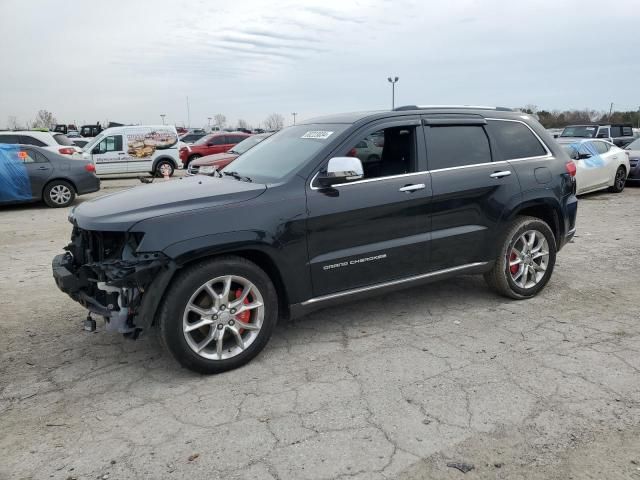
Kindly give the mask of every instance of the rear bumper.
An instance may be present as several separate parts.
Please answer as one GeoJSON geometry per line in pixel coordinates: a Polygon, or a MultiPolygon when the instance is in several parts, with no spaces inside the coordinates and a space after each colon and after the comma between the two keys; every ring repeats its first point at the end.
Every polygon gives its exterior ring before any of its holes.
{"type": "Polygon", "coordinates": [[[100,180],[97,176],[93,175],[87,175],[80,180],[76,182],[77,195],[81,195],[95,192],[100,190],[101,184],[100,180]]]}
{"type": "Polygon", "coordinates": [[[558,250],[571,241],[571,239],[575,236],[576,230],[576,222],[577,216],[578,200],[574,194],[571,194],[564,198],[563,207],[564,227],[562,231],[565,232],[558,242],[558,250]]]}

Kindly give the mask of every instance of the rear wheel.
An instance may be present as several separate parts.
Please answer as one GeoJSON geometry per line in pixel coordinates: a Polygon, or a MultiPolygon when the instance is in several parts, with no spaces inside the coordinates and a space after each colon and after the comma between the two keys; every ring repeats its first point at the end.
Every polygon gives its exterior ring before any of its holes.
{"type": "Polygon", "coordinates": [[[169,177],[173,176],[174,172],[174,166],[172,162],[168,160],[161,160],[156,166],[155,173],[156,177],[163,177],[166,171],[169,177]]]}
{"type": "Polygon", "coordinates": [[[543,221],[534,217],[521,216],[514,219],[503,238],[500,253],[491,271],[487,272],[484,277],[489,286],[501,295],[516,299],[531,298],[544,288],[551,276],[555,264],[556,252],[556,244],[554,235],[549,226],[543,221]]]}
{"type": "Polygon", "coordinates": [[[614,193],[620,193],[624,190],[626,179],[626,171],[624,167],[620,166],[617,170],[614,179],[614,183],[608,190],[614,193]]]}
{"type": "Polygon", "coordinates": [[[262,350],[270,338],[278,317],[278,301],[275,289],[268,276],[255,264],[241,257],[228,256],[204,262],[184,271],[175,281],[161,308],[160,321],[160,336],[167,350],[185,367],[201,373],[213,374],[236,368],[248,362],[262,350]]]}
{"type": "Polygon", "coordinates": [[[71,184],[63,180],[54,180],[45,187],[43,194],[43,199],[47,206],[55,208],[60,208],[69,206],[75,200],[75,189],[71,184]]]}

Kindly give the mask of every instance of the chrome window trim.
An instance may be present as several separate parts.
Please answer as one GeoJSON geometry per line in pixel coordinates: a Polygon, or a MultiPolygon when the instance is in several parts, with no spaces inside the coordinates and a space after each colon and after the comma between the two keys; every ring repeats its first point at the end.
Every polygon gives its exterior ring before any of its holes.
{"type": "MultiPolygon", "coordinates": [[[[422,171],[418,172],[412,172],[408,173],[374,178],[359,180],[351,182],[336,184],[331,187],[341,187],[353,185],[358,184],[367,183],[385,180],[406,177],[413,176],[421,174],[430,173],[427,171],[422,171]]],[[[319,175],[320,171],[318,171],[313,177],[310,183],[310,188],[313,190],[319,190],[319,187],[314,187],[313,183],[317,176],[319,175]]]]}
{"type": "Polygon", "coordinates": [[[474,262],[476,263],[471,263],[427,273],[380,283],[372,285],[347,290],[312,298],[301,303],[301,305],[305,306],[333,299],[338,298],[382,288],[393,286],[437,276],[445,274],[482,266],[487,265],[489,262],[474,262]]]}

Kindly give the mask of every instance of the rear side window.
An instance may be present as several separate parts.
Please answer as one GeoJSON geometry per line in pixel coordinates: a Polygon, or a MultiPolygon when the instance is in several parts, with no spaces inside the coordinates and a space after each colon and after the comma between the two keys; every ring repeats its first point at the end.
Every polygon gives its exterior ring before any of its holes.
{"type": "Polygon", "coordinates": [[[20,143],[24,144],[37,146],[42,147],[46,146],[47,145],[43,142],[33,137],[25,135],[21,135],[20,138],[20,143]]]}
{"type": "Polygon", "coordinates": [[[488,120],[488,129],[490,134],[496,143],[498,148],[502,154],[503,160],[507,160],[532,157],[543,156],[547,154],[546,150],[530,129],[525,124],[514,121],[506,121],[488,120]]]}
{"type": "Polygon", "coordinates": [[[73,142],[67,137],[63,134],[54,134],[53,136],[55,140],[59,145],[68,146],[74,146],[73,142]]]}
{"type": "Polygon", "coordinates": [[[427,150],[429,169],[433,170],[470,165],[488,163],[492,161],[488,138],[482,126],[431,126],[428,130],[427,150]]]}
{"type": "Polygon", "coordinates": [[[18,135],[0,135],[0,143],[5,144],[16,144],[20,143],[18,135]]]}
{"type": "Polygon", "coordinates": [[[633,132],[632,127],[624,126],[626,127],[622,127],[622,135],[625,136],[633,136],[633,132]]]}
{"type": "Polygon", "coordinates": [[[226,141],[226,137],[221,135],[220,136],[216,136],[212,138],[209,142],[210,145],[223,145],[227,143],[226,141]]]}
{"type": "Polygon", "coordinates": [[[605,154],[603,153],[609,152],[608,151],[610,147],[608,143],[598,141],[596,142],[592,142],[595,147],[596,151],[600,154],[605,154]]]}
{"type": "Polygon", "coordinates": [[[620,126],[612,126],[611,125],[610,130],[611,137],[618,137],[622,136],[622,127],[620,126]]]}

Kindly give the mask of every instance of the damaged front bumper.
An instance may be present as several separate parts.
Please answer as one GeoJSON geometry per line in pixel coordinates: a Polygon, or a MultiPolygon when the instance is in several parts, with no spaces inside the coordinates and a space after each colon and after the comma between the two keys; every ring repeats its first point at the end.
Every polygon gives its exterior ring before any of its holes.
{"type": "Polygon", "coordinates": [[[135,254],[128,234],[108,234],[102,237],[100,232],[88,232],[80,230],[76,227],[70,244],[64,249],[68,252],[55,256],[52,263],[53,274],[57,287],[91,312],[104,318],[107,330],[123,333],[136,333],[152,324],[161,297],[175,270],[175,264],[162,253],[135,254]],[[114,240],[115,235],[122,237],[114,240]]]}

